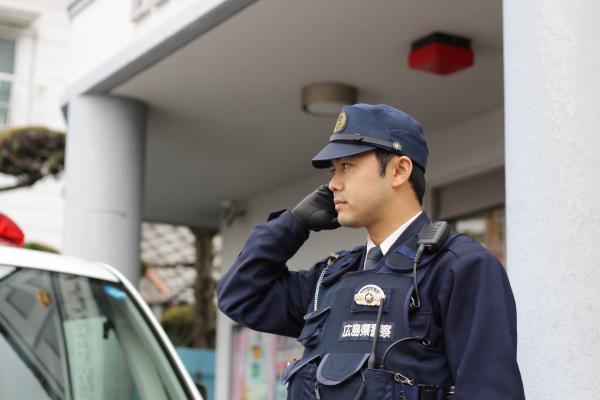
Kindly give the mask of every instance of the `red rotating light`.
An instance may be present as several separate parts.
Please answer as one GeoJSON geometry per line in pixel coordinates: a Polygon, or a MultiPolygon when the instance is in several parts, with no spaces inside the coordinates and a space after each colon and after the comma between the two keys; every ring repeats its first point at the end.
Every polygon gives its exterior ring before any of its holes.
{"type": "Polygon", "coordinates": [[[411,50],[409,57],[409,65],[411,69],[415,69],[442,75],[447,75],[469,67],[474,64],[474,54],[471,48],[471,43],[468,38],[437,32],[435,32],[412,43],[411,50]]]}
{"type": "Polygon", "coordinates": [[[15,223],[7,216],[1,213],[0,214],[0,244],[7,244],[20,247],[23,247],[24,243],[24,235],[23,233],[16,223],[15,223]]]}

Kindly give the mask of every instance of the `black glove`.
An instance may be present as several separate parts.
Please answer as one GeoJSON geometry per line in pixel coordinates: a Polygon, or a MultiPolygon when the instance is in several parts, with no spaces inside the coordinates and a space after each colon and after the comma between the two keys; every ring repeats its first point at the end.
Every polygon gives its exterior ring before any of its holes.
{"type": "Polygon", "coordinates": [[[337,220],[337,214],[333,200],[333,193],[326,185],[322,185],[306,197],[291,210],[292,215],[307,228],[314,231],[319,231],[323,229],[329,230],[338,228],[340,225],[337,220]]]}

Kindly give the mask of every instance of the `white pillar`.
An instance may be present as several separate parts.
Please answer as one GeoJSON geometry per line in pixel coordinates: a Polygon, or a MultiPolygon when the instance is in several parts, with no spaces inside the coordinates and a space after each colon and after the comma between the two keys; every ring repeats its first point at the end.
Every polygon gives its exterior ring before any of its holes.
{"type": "Polygon", "coordinates": [[[215,400],[227,400],[231,399],[233,367],[232,362],[233,356],[232,352],[233,348],[233,322],[226,316],[218,310],[217,317],[216,358],[215,383],[215,400]]]}
{"type": "Polygon", "coordinates": [[[145,144],[146,106],[136,100],[107,96],[82,96],[69,103],[66,166],[66,187],[64,241],[64,253],[96,261],[103,261],[117,268],[136,284],[140,270],[139,251],[145,144]]]}
{"type": "Polygon", "coordinates": [[[519,323],[519,359],[528,399],[597,399],[600,382],[600,187],[600,51],[600,2],[593,0],[572,1],[568,0],[504,0],[504,35],[506,180],[508,269],[517,303],[519,323]]]}

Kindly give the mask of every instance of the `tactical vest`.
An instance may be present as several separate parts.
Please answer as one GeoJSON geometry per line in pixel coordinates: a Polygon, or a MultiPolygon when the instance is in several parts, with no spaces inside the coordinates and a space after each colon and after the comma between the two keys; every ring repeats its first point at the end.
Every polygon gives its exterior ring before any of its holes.
{"type": "MultiPolygon", "coordinates": [[[[412,261],[415,255],[416,237],[391,250],[375,269],[367,270],[349,271],[356,264],[362,252],[354,251],[339,258],[334,254],[328,261],[319,278],[310,310],[304,317],[305,324],[298,338],[305,348],[302,359],[290,363],[282,375],[282,384],[288,383],[288,400],[326,399],[347,400],[444,400],[453,398],[452,380],[445,354],[428,351],[429,341],[427,337],[431,313],[417,311],[411,314],[410,301],[414,289],[412,273],[412,261]],[[374,352],[375,364],[373,368],[367,367],[376,333],[378,338],[374,352]],[[383,296],[383,301],[380,320],[378,325],[379,300],[383,296]],[[409,314],[412,322],[409,326],[409,314]]],[[[435,254],[420,262],[421,268],[425,267],[435,258],[435,254]]]]}

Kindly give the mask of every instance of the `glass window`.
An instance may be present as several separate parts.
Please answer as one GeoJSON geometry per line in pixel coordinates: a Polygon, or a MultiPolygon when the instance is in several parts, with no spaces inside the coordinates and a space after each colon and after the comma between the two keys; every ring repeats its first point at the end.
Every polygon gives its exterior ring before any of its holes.
{"type": "Polygon", "coordinates": [[[505,208],[502,206],[485,211],[470,214],[463,217],[454,219],[449,221],[453,229],[458,232],[467,234],[477,240],[501,261],[506,266],[505,220],[505,208]]]}
{"type": "Polygon", "coordinates": [[[160,400],[188,398],[175,372],[148,324],[122,285],[78,276],[4,266],[0,266],[0,371],[0,398],[4,400],[18,399],[135,400],[160,400]]]}
{"type": "Polygon", "coordinates": [[[9,121],[9,109],[14,70],[15,46],[15,40],[0,38],[0,129],[2,129],[8,125],[9,121]]]}
{"type": "Polygon", "coordinates": [[[0,72],[8,74],[13,74],[14,72],[15,40],[0,38],[0,72]]]}
{"type": "Polygon", "coordinates": [[[504,168],[498,168],[433,189],[434,213],[435,219],[447,220],[455,231],[469,235],[478,241],[499,259],[506,266],[505,219],[505,189],[504,168]]]}

